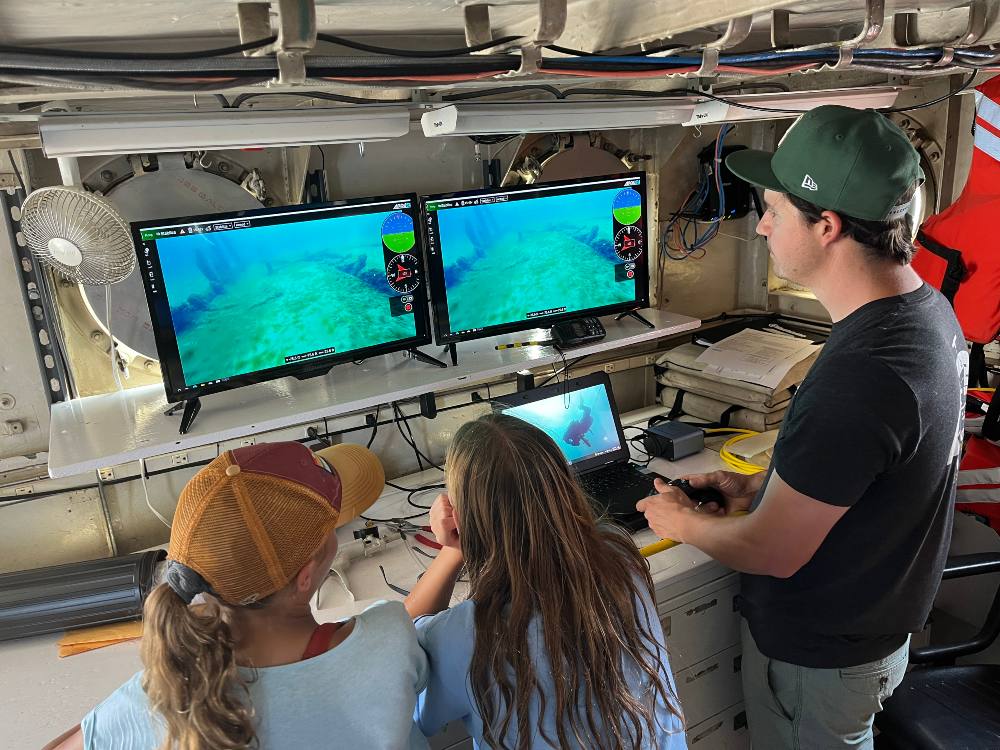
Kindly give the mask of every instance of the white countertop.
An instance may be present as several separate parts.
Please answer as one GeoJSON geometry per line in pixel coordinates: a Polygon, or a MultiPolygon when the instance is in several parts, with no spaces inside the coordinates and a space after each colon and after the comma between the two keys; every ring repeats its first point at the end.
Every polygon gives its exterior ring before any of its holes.
{"type": "MultiPolygon", "coordinates": [[[[373,357],[357,365],[348,363],[334,367],[329,374],[301,381],[288,377],[203,397],[201,410],[188,434],[179,435],[180,415],[164,416],[167,404],[163,385],[152,385],[52,404],[48,469],[54,479],[106,467],[311,422],[433,392],[457,388],[505,374],[562,361],[563,355],[551,347],[522,347],[497,351],[496,344],[533,338],[531,330],[457,344],[458,365],[441,368],[414,360],[402,353],[373,357]]],[[[645,342],[700,327],[700,320],[652,308],[638,311],[655,326],[651,329],[633,319],[601,318],[608,335],[600,341],[573,348],[566,356],[572,358],[645,342]]],[[[439,347],[425,346],[420,349],[431,356],[446,358],[439,347]]]]}

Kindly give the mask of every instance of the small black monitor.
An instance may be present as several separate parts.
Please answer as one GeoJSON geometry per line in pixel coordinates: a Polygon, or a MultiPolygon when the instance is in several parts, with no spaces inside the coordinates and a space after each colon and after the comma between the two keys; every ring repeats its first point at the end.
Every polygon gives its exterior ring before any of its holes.
{"type": "Polygon", "coordinates": [[[262,209],[134,223],[132,232],[150,311],[168,401],[175,402],[285,376],[307,377],[325,372],[334,364],[424,345],[431,341],[420,233],[416,229],[418,199],[413,194],[329,203],[262,209]]]}
{"type": "Polygon", "coordinates": [[[648,307],[648,284],[645,173],[636,173],[440,195],[423,198],[423,220],[428,242],[428,262],[437,341],[442,344],[538,327],[590,315],[602,315],[648,307]]]}

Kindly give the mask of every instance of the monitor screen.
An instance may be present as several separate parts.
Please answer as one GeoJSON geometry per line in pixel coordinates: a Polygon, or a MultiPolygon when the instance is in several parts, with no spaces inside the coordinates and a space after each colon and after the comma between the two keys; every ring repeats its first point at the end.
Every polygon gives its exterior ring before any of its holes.
{"type": "Polygon", "coordinates": [[[255,210],[137,223],[132,229],[152,319],[168,400],[175,401],[288,375],[307,376],[324,372],[334,364],[430,343],[421,243],[415,228],[416,195],[393,197],[255,210]]]}
{"type": "Polygon", "coordinates": [[[440,344],[530,328],[545,327],[562,320],[641,308],[648,304],[648,274],[646,250],[645,174],[634,173],[620,176],[592,178],[492,190],[483,190],[424,198],[423,207],[437,339],[440,344]]]}
{"type": "Polygon", "coordinates": [[[574,390],[566,391],[561,383],[552,388],[552,393],[538,400],[531,400],[524,403],[501,404],[498,409],[501,413],[521,419],[537,427],[550,436],[561,449],[569,463],[573,465],[619,451],[623,448],[616,416],[604,381],[574,390]]]}

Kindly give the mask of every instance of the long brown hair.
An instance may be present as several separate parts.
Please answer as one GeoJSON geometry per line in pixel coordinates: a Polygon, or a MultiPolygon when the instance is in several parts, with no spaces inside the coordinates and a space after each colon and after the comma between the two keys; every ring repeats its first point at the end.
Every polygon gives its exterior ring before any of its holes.
{"type": "Polygon", "coordinates": [[[652,581],[647,566],[629,537],[613,529],[598,526],[589,502],[553,440],[526,422],[503,415],[488,415],[459,428],[447,456],[447,488],[458,518],[462,549],[470,581],[470,597],[475,603],[475,641],[470,673],[472,691],[483,722],[484,742],[508,750],[506,734],[516,719],[517,750],[528,749],[537,730],[548,743],[564,748],[577,745],[598,750],[618,750],[656,741],[656,702],[680,717],[677,701],[660,667],[660,658],[647,618],[656,616],[655,609],[640,615],[640,600],[652,601],[652,581]],[[537,617],[555,688],[550,707],[541,691],[538,674],[526,644],[529,627],[537,617]],[[650,687],[644,696],[633,695],[623,671],[632,660],[650,687]],[[549,737],[541,722],[549,708],[554,714],[557,738],[549,737]],[[538,726],[530,726],[530,704],[536,695],[540,703],[538,726]]]}
{"type": "Polygon", "coordinates": [[[229,607],[212,596],[206,596],[204,605],[188,606],[176,592],[164,582],[151,591],[144,607],[144,634],[141,651],[145,669],[141,683],[153,711],[159,713],[166,726],[166,735],[162,750],[243,750],[254,745],[256,741],[252,708],[240,698],[247,697],[246,686],[238,670],[229,607]]]}

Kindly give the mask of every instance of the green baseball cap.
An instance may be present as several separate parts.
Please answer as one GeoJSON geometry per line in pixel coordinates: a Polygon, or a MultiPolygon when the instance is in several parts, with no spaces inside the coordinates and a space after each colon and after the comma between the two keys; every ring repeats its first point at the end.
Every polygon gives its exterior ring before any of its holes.
{"type": "Polygon", "coordinates": [[[873,110],[859,110],[842,106],[824,105],[809,111],[799,117],[782,139],[775,152],[743,150],[732,153],[726,158],[726,165],[735,175],[752,184],[778,192],[792,194],[821,208],[862,220],[884,221],[900,218],[906,213],[910,202],[899,202],[923,177],[918,155],[902,130],[886,117],[873,110]]]}

